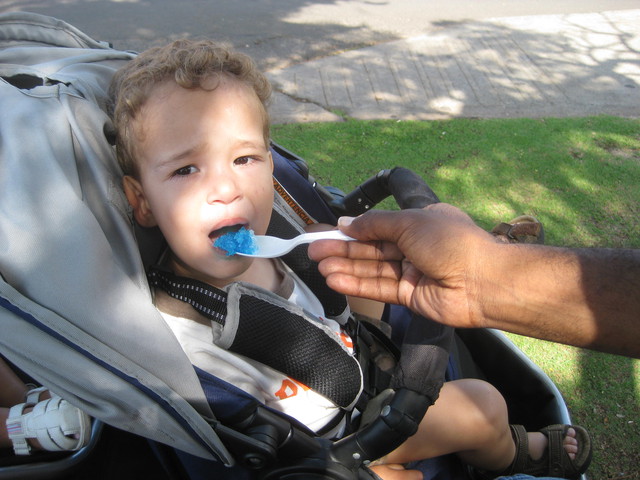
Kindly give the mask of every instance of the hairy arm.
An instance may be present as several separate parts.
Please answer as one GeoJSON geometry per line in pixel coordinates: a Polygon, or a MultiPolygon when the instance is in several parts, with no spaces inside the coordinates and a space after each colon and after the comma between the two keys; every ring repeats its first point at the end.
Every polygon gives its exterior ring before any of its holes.
{"type": "Polygon", "coordinates": [[[484,318],[488,326],[528,336],[629,356],[640,357],[640,251],[621,249],[570,249],[524,245],[502,245],[493,261],[487,259],[488,266],[482,279],[480,293],[484,318]]]}
{"type": "Polygon", "coordinates": [[[349,222],[342,222],[341,231],[364,242],[318,241],[309,248],[310,255],[320,262],[320,268],[331,287],[344,293],[404,305],[439,322],[461,328],[490,327],[538,338],[640,358],[640,251],[619,249],[572,249],[533,245],[512,245],[495,242],[493,237],[475,225],[467,215],[450,205],[436,204],[421,210],[407,210],[400,212],[371,212],[349,222]]]}

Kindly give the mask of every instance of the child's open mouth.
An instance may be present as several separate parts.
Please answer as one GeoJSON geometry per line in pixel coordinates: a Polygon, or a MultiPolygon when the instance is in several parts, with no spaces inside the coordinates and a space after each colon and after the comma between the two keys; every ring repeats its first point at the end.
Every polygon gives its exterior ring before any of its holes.
{"type": "Polygon", "coordinates": [[[237,224],[235,225],[227,226],[213,231],[209,233],[209,238],[213,244],[220,237],[228,233],[234,233],[240,230],[245,225],[241,224],[237,224]]]}
{"type": "Polygon", "coordinates": [[[227,227],[222,229],[216,230],[215,234],[219,234],[211,246],[220,253],[224,252],[226,256],[233,256],[238,253],[245,254],[252,254],[257,251],[257,247],[254,232],[244,227],[244,225],[240,225],[238,229],[237,226],[227,227]]]}
{"type": "Polygon", "coordinates": [[[210,232],[209,237],[213,249],[218,253],[228,257],[233,255],[235,252],[232,247],[230,247],[228,239],[244,229],[246,229],[246,225],[242,224],[232,225],[223,227],[210,232]],[[231,253],[228,249],[231,248],[231,253]]]}

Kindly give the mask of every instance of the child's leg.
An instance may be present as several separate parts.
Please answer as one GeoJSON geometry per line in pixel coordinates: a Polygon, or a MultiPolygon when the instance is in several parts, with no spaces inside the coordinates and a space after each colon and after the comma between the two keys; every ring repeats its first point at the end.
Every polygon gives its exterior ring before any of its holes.
{"type": "Polygon", "coordinates": [[[6,425],[6,421],[9,413],[9,409],[2,407],[0,410],[0,448],[7,448],[11,447],[12,443],[8,436],[6,425]]]}
{"type": "Polygon", "coordinates": [[[0,357],[0,406],[3,406],[0,409],[0,448],[6,448],[11,447],[12,443],[8,436],[6,426],[6,421],[8,417],[10,407],[23,402],[25,398],[28,388],[7,364],[0,357]]]}
{"type": "MultiPolygon", "coordinates": [[[[487,382],[471,379],[464,379],[445,383],[435,404],[429,408],[419,427],[418,432],[397,449],[381,460],[385,463],[405,463],[456,452],[465,463],[483,470],[500,471],[510,466],[515,457],[516,449],[508,421],[508,414],[505,400],[499,392],[487,382]]],[[[547,448],[548,438],[539,432],[528,432],[529,453],[532,459],[539,459],[547,448]]],[[[578,449],[575,431],[570,428],[564,440],[564,448],[570,458],[574,459],[578,449]]]]}
{"type": "Polygon", "coordinates": [[[430,407],[420,425],[417,433],[384,459],[384,463],[404,463],[456,452],[464,462],[482,469],[500,470],[509,466],[515,455],[515,447],[509,428],[506,404],[501,394],[491,385],[486,382],[470,379],[464,379],[445,383],[435,404],[430,407]]]}
{"type": "Polygon", "coordinates": [[[22,403],[28,390],[29,389],[7,364],[0,358],[0,407],[10,407],[16,404],[22,403]]]}

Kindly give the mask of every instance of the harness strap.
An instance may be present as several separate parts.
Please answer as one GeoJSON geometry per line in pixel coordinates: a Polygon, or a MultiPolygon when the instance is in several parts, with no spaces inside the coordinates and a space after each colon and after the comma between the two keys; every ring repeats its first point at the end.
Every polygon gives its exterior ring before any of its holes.
{"type": "Polygon", "coordinates": [[[196,280],[179,276],[153,267],[149,272],[149,281],[152,286],[159,288],[175,299],[188,303],[199,313],[222,327],[221,335],[213,340],[219,347],[257,361],[287,375],[326,397],[342,408],[349,409],[354,405],[361,393],[363,384],[363,375],[357,359],[347,351],[336,333],[317,319],[286,300],[266,290],[245,283],[234,283],[225,291],[196,280]]]}
{"type": "Polygon", "coordinates": [[[224,327],[227,314],[227,292],[197,280],[184,277],[180,277],[166,271],[162,271],[156,268],[151,268],[147,274],[150,285],[161,289],[174,298],[189,304],[197,311],[207,318],[224,327]]]}

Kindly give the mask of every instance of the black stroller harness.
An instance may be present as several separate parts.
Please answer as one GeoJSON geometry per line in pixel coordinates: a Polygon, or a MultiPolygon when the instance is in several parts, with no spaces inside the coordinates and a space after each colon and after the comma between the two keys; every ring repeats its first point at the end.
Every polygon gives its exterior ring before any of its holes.
{"type": "MultiPolygon", "coordinates": [[[[163,290],[175,299],[188,303],[201,314],[222,327],[220,335],[216,335],[214,343],[231,352],[257,361],[293,378],[326,397],[342,408],[348,408],[355,403],[361,390],[362,376],[359,364],[341,345],[338,338],[321,328],[318,320],[302,309],[294,308],[275,294],[248,284],[235,283],[224,291],[198,281],[173,275],[154,268],[149,274],[150,284],[163,290]]],[[[350,328],[352,337],[355,332],[350,328]]]]}

